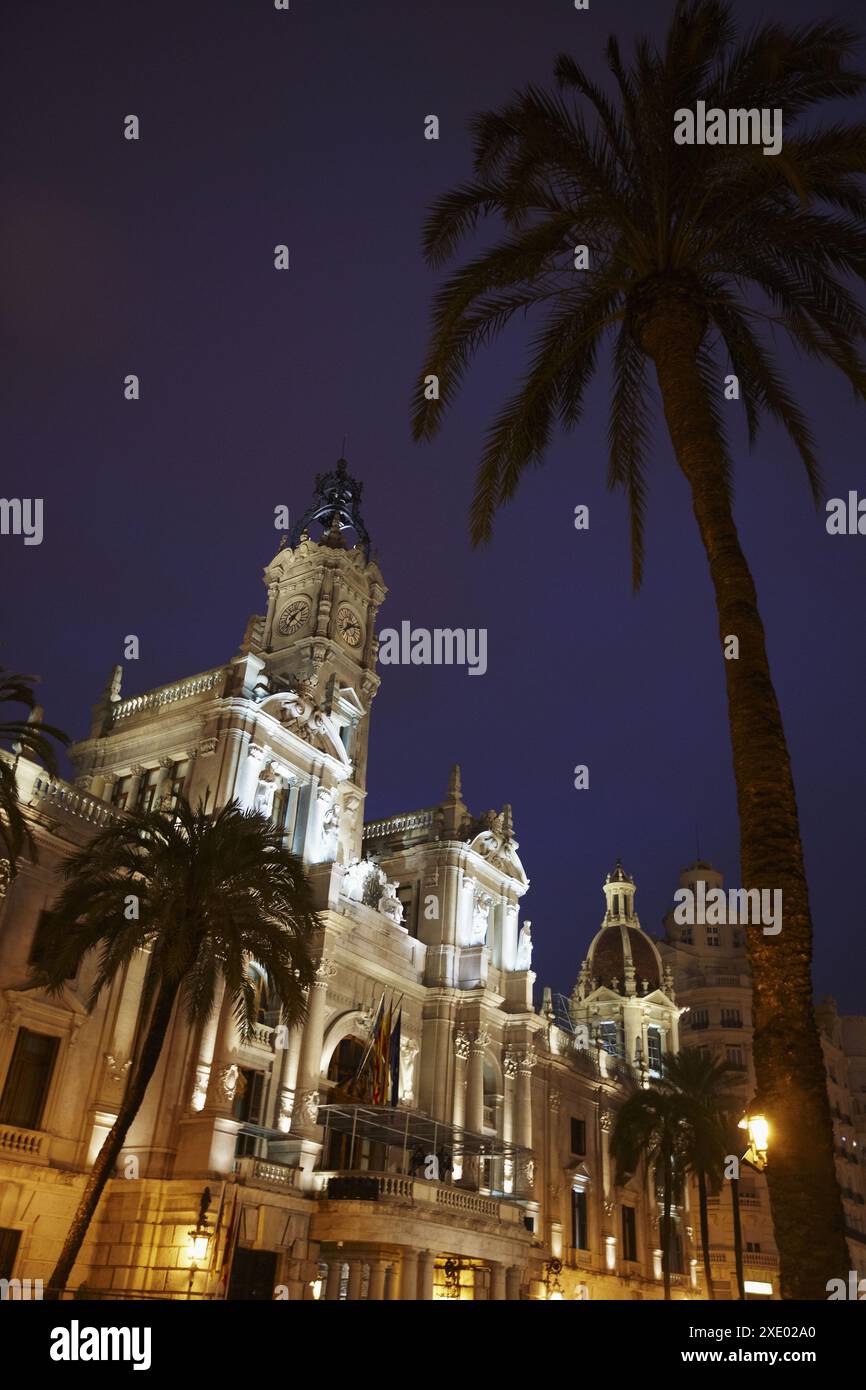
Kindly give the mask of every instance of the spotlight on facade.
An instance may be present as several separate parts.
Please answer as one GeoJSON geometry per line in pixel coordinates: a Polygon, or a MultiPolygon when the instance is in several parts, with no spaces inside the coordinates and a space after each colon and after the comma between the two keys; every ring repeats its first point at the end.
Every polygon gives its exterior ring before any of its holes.
{"type": "Polygon", "coordinates": [[[740,1119],[738,1127],[748,1133],[749,1147],[743,1156],[743,1160],[760,1171],[766,1169],[769,1138],[769,1124],[755,1101],[748,1108],[746,1114],[740,1119]]]}

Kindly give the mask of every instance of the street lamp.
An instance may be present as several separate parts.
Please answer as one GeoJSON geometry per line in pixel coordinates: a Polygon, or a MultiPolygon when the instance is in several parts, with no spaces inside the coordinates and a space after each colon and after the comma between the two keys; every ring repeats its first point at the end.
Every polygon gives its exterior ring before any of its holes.
{"type": "MultiPolygon", "coordinates": [[[[766,1169],[769,1138],[769,1123],[755,1097],[738,1123],[738,1129],[746,1131],[750,1145],[740,1159],[761,1173],[766,1169]]],[[[732,1210],[736,1276],[740,1300],[746,1300],[746,1294],[743,1265],[742,1236],[738,1177],[731,1179],[732,1210]]]]}
{"type": "Polygon", "coordinates": [[[206,1186],[201,1195],[196,1227],[188,1232],[191,1244],[191,1265],[193,1270],[207,1258],[212,1231],[207,1222],[206,1214],[211,1204],[212,1196],[210,1188],[206,1186]]]}
{"type": "Polygon", "coordinates": [[[739,1121],[738,1128],[747,1131],[750,1146],[742,1157],[742,1161],[747,1163],[758,1171],[764,1171],[767,1165],[767,1157],[769,1138],[769,1124],[756,1102],[752,1102],[746,1113],[739,1121]]]}

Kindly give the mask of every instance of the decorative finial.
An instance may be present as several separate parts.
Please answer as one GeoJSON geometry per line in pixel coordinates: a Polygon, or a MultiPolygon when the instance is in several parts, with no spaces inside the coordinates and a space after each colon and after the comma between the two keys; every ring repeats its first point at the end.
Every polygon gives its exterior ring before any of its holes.
{"type": "Polygon", "coordinates": [[[294,547],[313,521],[317,522],[328,535],[351,528],[356,534],[364,549],[365,559],[370,562],[370,539],[360,514],[360,502],[364,486],[348,474],[346,458],[340,458],[333,472],[317,475],[315,482],[315,496],[312,504],[290,533],[289,544],[294,547]]]}
{"type": "Polygon", "coordinates": [[[513,839],[513,827],[512,808],[510,803],[505,803],[502,813],[502,831],[503,839],[507,841],[513,839]]]}
{"type": "Polygon", "coordinates": [[[461,772],[459,764],[455,763],[452,768],[449,779],[448,792],[448,800],[458,801],[462,799],[461,772]]]}

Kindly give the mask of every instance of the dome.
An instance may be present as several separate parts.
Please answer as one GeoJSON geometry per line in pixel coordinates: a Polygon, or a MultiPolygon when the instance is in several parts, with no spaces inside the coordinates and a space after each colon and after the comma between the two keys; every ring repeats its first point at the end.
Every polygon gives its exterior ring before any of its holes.
{"type": "Polygon", "coordinates": [[[662,966],[660,956],[653,942],[636,925],[614,924],[602,928],[592,942],[587,959],[587,972],[593,987],[605,986],[623,995],[633,992],[643,992],[642,981],[647,980],[647,993],[662,987],[662,966]],[[632,967],[633,989],[627,989],[627,972],[632,967]]]}

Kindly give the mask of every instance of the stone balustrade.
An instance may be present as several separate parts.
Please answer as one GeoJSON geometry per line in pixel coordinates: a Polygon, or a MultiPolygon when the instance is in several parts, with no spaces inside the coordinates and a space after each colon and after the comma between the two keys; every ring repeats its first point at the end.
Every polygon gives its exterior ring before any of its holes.
{"type": "Polygon", "coordinates": [[[192,677],[181,682],[157,688],[151,691],[119,701],[112,709],[112,722],[116,722],[144,712],[148,712],[210,692],[223,683],[226,675],[225,668],[221,668],[192,677]]]}
{"type": "Polygon", "coordinates": [[[434,807],[366,823],[363,829],[363,840],[386,838],[412,830],[426,829],[433,825],[437,808],[434,807]]]}
{"type": "Polygon", "coordinates": [[[44,1162],[48,1136],[43,1133],[0,1124],[0,1155],[12,1159],[26,1159],[44,1162]]]}
{"type": "Polygon", "coordinates": [[[106,802],[80,790],[61,779],[44,776],[35,777],[28,803],[34,807],[48,807],[53,811],[62,811],[99,828],[119,819],[119,813],[106,802]]]}

